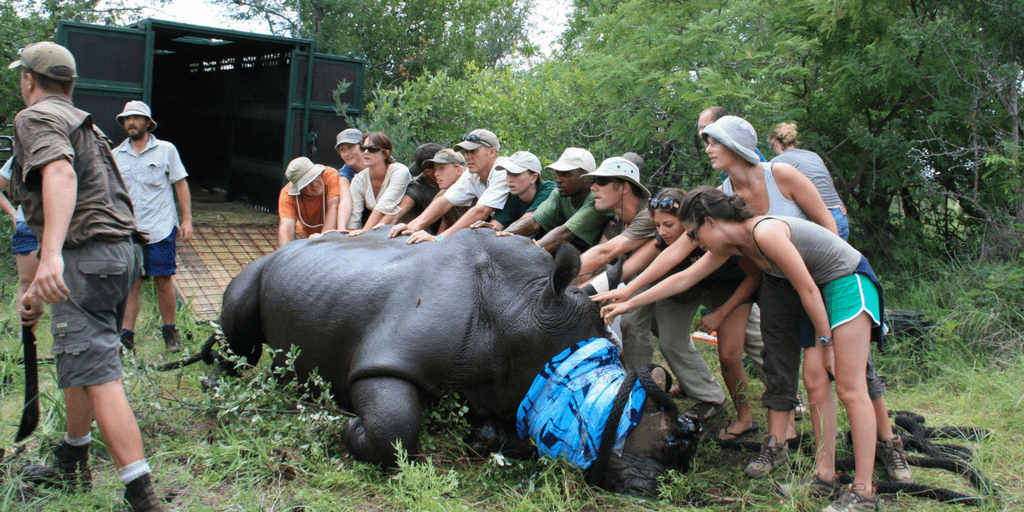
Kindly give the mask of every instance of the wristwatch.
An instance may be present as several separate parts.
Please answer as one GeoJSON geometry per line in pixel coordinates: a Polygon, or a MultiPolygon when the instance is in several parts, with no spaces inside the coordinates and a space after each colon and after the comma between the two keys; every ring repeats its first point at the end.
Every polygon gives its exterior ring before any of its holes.
{"type": "Polygon", "coordinates": [[[435,236],[435,241],[439,242],[443,240],[443,236],[439,234],[435,236]]]}
{"type": "Polygon", "coordinates": [[[822,336],[824,337],[819,337],[818,341],[821,346],[824,347],[828,347],[832,345],[834,341],[834,340],[833,336],[822,336]]]}

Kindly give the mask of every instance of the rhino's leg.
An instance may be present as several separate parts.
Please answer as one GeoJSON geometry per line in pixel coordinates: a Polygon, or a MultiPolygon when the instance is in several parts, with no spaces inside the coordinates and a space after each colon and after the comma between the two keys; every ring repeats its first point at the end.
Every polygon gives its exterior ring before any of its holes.
{"type": "Polygon", "coordinates": [[[360,379],[354,382],[350,390],[350,395],[358,416],[348,423],[343,433],[343,440],[354,458],[391,467],[396,464],[396,455],[393,447],[394,441],[401,441],[403,447],[410,455],[419,453],[418,443],[422,409],[417,388],[408,381],[393,377],[380,376],[360,379]]]}

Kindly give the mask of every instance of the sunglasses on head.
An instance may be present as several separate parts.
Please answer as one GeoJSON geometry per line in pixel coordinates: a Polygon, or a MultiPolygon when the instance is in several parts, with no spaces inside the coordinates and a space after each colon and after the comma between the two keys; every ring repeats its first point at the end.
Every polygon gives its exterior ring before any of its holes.
{"type": "Polygon", "coordinates": [[[594,178],[594,182],[599,186],[605,186],[612,182],[616,182],[621,181],[614,178],[601,176],[603,177],[598,177],[594,178]]]}
{"type": "Polygon", "coordinates": [[[485,140],[474,134],[469,134],[464,136],[462,140],[465,141],[486,145],[488,147],[493,147],[492,144],[485,140]]]}
{"type": "Polygon", "coordinates": [[[649,205],[652,210],[673,210],[679,208],[680,204],[669,197],[664,197],[660,199],[651,199],[649,205]]]}
{"type": "Polygon", "coordinates": [[[359,147],[360,151],[365,152],[376,153],[382,151],[382,148],[374,146],[359,145],[359,147]]]}

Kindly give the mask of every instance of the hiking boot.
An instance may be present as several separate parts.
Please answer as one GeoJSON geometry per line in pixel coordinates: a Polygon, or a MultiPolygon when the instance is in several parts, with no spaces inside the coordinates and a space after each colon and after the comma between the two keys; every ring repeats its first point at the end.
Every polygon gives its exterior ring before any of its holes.
{"type": "Polygon", "coordinates": [[[894,482],[901,483],[910,484],[914,483],[913,475],[909,467],[903,446],[902,440],[898,437],[888,440],[878,440],[876,447],[876,460],[883,464],[889,479],[894,482]]]}
{"type": "Polygon", "coordinates": [[[869,498],[865,497],[858,492],[854,490],[854,485],[847,486],[842,495],[833,504],[821,510],[824,512],[848,512],[879,511],[879,503],[876,495],[869,498]]]}
{"type": "Polygon", "coordinates": [[[53,449],[54,460],[51,465],[46,466],[34,464],[27,465],[21,468],[20,473],[25,480],[36,485],[46,484],[72,491],[82,490],[87,491],[92,489],[92,479],[91,470],[88,463],[88,445],[77,447],[63,442],[53,449]]]}
{"type": "Polygon", "coordinates": [[[135,353],[135,338],[134,340],[135,333],[132,331],[122,330],[120,335],[120,339],[121,343],[124,347],[133,353],[135,353]]]}
{"type": "Polygon", "coordinates": [[[780,443],[774,435],[765,439],[762,445],[761,450],[757,457],[747,465],[744,472],[748,478],[758,478],[769,473],[778,466],[784,463],[788,460],[788,446],[784,443],[780,443]]]}
{"type": "Polygon", "coordinates": [[[702,402],[697,403],[684,413],[684,416],[689,418],[698,420],[703,423],[715,417],[728,411],[727,402],[724,401],[720,403],[702,402]]]}
{"type": "Polygon", "coordinates": [[[788,484],[780,486],[776,490],[779,495],[785,499],[792,499],[794,495],[805,495],[812,498],[824,498],[833,499],[838,496],[842,488],[837,479],[829,482],[814,476],[811,481],[807,483],[797,484],[788,484]]]}
{"type": "Polygon", "coordinates": [[[180,341],[178,331],[175,325],[167,325],[162,327],[162,335],[168,352],[173,353],[179,352],[180,348],[180,341]]]}
{"type": "Polygon", "coordinates": [[[126,484],[126,490],[124,494],[124,498],[130,505],[135,512],[163,512],[162,507],[151,483],[151,475],[148,473],[126,484]]]}

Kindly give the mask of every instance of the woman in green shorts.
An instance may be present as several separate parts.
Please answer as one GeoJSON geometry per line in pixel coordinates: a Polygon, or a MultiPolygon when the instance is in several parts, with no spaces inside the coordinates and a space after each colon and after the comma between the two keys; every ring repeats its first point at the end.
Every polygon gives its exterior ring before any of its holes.
{"type": "MultiPolygon", "coordinates": [[[[852,432],[855,461],[854,483],[825,511],[877,510],[878,502],[872,483],[875,455],[875,412],[867,390],[866,372],[871,341],[881,342],[881,322],[884,306],[881,288],[864,256],[832,232],[814,223],[791,217],[758,216],[739,196],[728,196],[722,191],[709,187],[700,187],[688,194],[679,208],[679,216],[689,237],[710,253],[748,256],[762,269],[766,279],[785,279],[794,287],[814,327],[819,344],[824,348],[825,367],[835,376],[837,395],[846,408],[852,432]]],[[[816,476],[809,486],[813,494],[831,494],[839,488],[835,481],[828,481],[816,476]]],[[[811,397],[827,393],[820,380],[804,381],[811,397]]],[[[835,424],[831,423],[831,432],[822,432],[822,436],[835,436],[835,424]]],[[[834,453],[818,453],[818,457],[834,458],[834,453]]]]}

